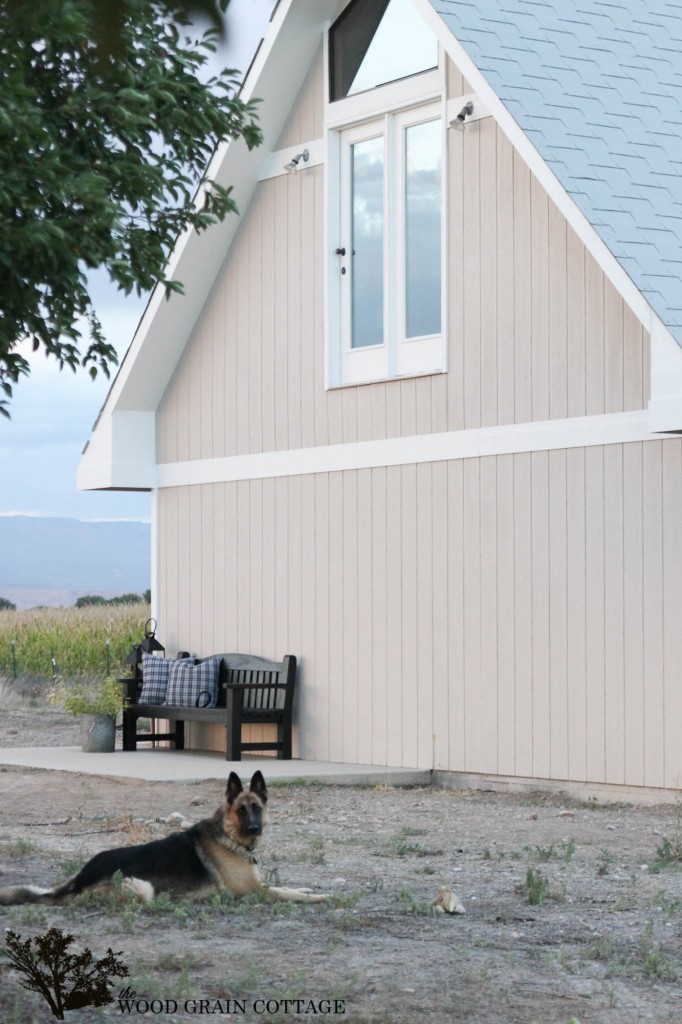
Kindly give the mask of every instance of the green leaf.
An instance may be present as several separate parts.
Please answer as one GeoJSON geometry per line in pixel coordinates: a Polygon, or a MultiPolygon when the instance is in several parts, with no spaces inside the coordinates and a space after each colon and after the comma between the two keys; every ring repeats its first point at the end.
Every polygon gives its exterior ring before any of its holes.
{"type": "Polygon", "coordinates": [[[195,209],[195,195],[216,145],[241,135],[250,147],[262,141],[254,104],[241,101],[237,72],[222,70],[212,88],[206,73],[228,0],[31,0],[6,0],[0,6],[0,391],[0,413],[6,416],[12,387],[31,367],[18,356],[17,345],[26,338],[63,366],[85,366],[91,377],[115,364],[115,350],[107,343],[93,309],[85,273],[103,266],[124,294],[143,293],[161,283],[167,294],[182,293],[181,282],[165,280],[166,264],[178,236],[188,228],[204,231],[236,210],[228,189],[210,185],[203,210],[195,209]],[[199,9],[210,16],[214,29],[195,40],[188,17],[199,9]]]}

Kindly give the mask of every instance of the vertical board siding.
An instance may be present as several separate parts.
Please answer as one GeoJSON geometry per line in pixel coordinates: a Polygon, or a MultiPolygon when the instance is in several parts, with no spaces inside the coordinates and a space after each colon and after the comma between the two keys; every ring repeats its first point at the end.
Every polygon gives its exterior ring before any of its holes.
{"type": "MultiPolygon", "coordinates": [[[[682,439],[653,442],[527,454],[165,490],[160,493],[160,624],[170,652],[180,647],[201,654],[233,649],[274,658],[293,652],[302,662],[296,713],[298,752],[304,757],[512,776],[676,788],[682,776],[682,755],[675,731],[679,722],[682,582],[682,439]]],[[[193,742],[206,742],[206,734],[193,733],[193,742]]],[[[223,735],[212,732],[219,750],[223,735]]]]}
{"type": "MultiPolygon", "coordinates": [[[[166,648],[203,654],[236,649],[278,659],[291,652],[301,660],[294,750],[302,757],[564,780],[679,788],[682,778],[682,755],[676,732],[682,711],[682,630],[682,440],[670,440],[169,489],[159,493],[159,609],[166,648]]],[[[649,337],[491,117],[448,135],[447,374],[325,390],[325,168],[321,165],[260,182],[157,413],[157,460],[162,463],[642,409],[649,398],[649,337]]],[[[278,149],[323,137],[323,61],[319,52],[278,142],[278,149]]],[[[195,727],[189,743],[223,748],[222,730],[195,727]]],[[[448,61],[447,96],[463,95],[470,87],[448,61]]]]}
{"type": "MultiPolygon", "coordinates": [[[[237,234],[156,415],[159,463],[426,433],[642,409],[648,400],[648,337],[491,117],[473,123],[465,133],[450,131],[448,137],[448,373],[325,391],[324,166],[316,166],[259,183],[237,234]]],[[[310,92],[321,88],[321,69],[315,69],[304,88],[286,137],[303,142],[322,135],[320,102],[310,92]]]]}

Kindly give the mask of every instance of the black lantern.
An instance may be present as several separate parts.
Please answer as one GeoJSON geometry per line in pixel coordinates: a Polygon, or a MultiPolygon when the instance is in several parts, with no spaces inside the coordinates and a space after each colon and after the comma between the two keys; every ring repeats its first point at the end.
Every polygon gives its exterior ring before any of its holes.
{"type": "Polygon", "coordinates": [[[151,653],[160,652],[162,656],[165,652],[165,648],[156,638],[156,632],[157,624],[155,619],[151,618],[146,621],[144,632],[144,638],[140,644],[133,645],[131,651],[125,660],[125,664],[131,666],[132,673],[133,677],[138,678],[140,677],[142,658],[142,653],[151,653]]]}

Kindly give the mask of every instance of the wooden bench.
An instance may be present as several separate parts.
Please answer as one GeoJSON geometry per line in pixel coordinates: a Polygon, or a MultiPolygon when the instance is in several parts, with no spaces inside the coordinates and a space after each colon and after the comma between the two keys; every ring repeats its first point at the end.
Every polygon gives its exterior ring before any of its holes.
{"type": "MultiPolygon", "coordinates": [[[[296,671],[296,657],[288,655],[280,663],[249,655],[224,654],[211,656],[221,658],[218,686],[218,702],[215,708],[201,708],[137,703],[143,680],[136,677],[124,680],[128,703],[123,712],[123,751],[135,751],[139,742],[170,742],[174,750],[185,750],[184,722],[198,722],[224,725],[226,732],[226,761],[240,761],[244,750],[277,751],[277,759],[292,759],[292,716],[296,671]],[[277,728],[277,741],[242,742],[242,727],[248,724],[275,724],[277,728]],[[174,721],[174,731],[167,733],[137,733],[137,723],[139,718],[174,721]]],[[[179,652],[178,657],[188,657],[187,652],[179,652]]]]}

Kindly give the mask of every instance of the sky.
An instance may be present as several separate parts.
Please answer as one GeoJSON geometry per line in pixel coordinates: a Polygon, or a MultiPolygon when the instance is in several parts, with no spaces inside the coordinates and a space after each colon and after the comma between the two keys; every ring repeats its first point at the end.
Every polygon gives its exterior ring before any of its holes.
{"type": "MultiPolygon", "coordinates": [[[[150,521],[149,495],[126,492],[79,492],[76,488],[76,476],[81,454],[108,391],[110,381],[102,374],[93,382],[86,371],[59,370],[55,361],[22,349],[31,364],[31,374],[16,385],[11,405],[11,421],[0,416],[0,516],[13,514],[70,517],[86,520],[124,519],[150,521]]],[[[218,56],[226,66],[246,71],[260,39],[265,33],[275,0],[231,0],[226,17],[226,39],[218,56]]],[[[125,296],[109,283],[107,274],[103,272],[91,277],[91,293],[106,336],[122,358],[130,343],[146,302],[146,297],[125,296]]]]}

